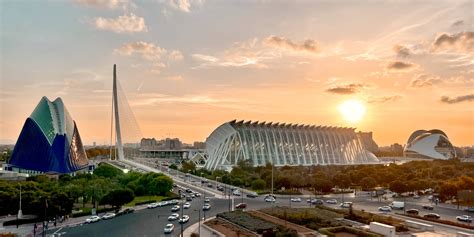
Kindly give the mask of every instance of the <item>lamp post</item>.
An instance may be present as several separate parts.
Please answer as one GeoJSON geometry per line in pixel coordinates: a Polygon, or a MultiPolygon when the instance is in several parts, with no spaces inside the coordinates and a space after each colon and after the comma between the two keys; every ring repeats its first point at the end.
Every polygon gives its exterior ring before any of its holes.
{"type": "Polygon", "coordinates": [[[198,211],[198,219],[199,217],[198,222],[198,235],[201,236],[201,224],[200,226],[201,218],[201,209],[196,209],[193,211],[198,211]]]}
{"type": "Polygon", "coordinates": [[[22,212],[22,201],[21,203],[22,195],[22,187],[20,182],[20,184],[19,203],[19,208],[17,218],[20,219],[23,217],[22,212]]]}

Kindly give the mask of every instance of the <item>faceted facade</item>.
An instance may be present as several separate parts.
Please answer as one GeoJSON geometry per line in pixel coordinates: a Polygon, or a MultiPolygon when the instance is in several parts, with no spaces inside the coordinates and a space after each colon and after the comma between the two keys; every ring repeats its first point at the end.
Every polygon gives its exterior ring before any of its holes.
{"type": "Polygon", "coordinates": [[[14,148],[9,164],[16,168],[34,171],[54,173],[70,173],[88,167],[88,161],[75,121],[73,121],[69,113],[60,98],[58,98],[52,102],[45,97],[43,97],[31,115],[26,120],[17,142],[14,148]]]}
{"type": "Polygon", "coordinates": [[[371,153],[364,148],[359,138],[354,131],[354,128],[330,127],[323,126],[273,123],[246,121],[248,122],[234,120],[223,124],[213,131],[206,141],[206,148],[208,156],[205,167],[210,170],[221,169],[229,170],[240,160],[250,160],[254,166],[261,166],[272,162],[275,166],[296,165],[308,166],[315,165],[324,165],[341,164],[339,165],[378,163],[378,159],[371,153]]]}
{"type": "Polygon", "coordinates": [[[453,146],[449,140],[446,134],[442,131],[437,129],[426,131],[428,130],[418,130],[412,133],[408,140],[404,150],[404,156],[411,158],[438,159],[446,160],[452,158],[456,157],[456,152],[453,146]]]}

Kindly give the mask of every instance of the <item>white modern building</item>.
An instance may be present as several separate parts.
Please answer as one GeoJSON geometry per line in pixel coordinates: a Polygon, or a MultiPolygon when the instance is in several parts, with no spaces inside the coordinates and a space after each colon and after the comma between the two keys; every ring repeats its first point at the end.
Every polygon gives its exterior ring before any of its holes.
{"type": "Polygon", "coordinates": [[[456,152],[453,145],[452,145],[447,136],[443,131],[436,129],[426,131],[428,130],[418,130],[412,133],[408,140],[404,150],[404,156],[410,158],[438,159],[447,160],[456,157],[456,152]]]}
{"type": "Polygon", "coordinates": [[[298,165],[306,166],[319,165],[330,165],[337,164],[341,165],[378,163],[376,156],[365,149],[360,139],[355,132],[355,128],[334,127],[266,122],[238,121],[234,120],[223,124],[213,131],[206,141],[206,149],[208,157],[205,167],[210,170],[220,169],[229,170],[241,160],[250,160],[254,166],[261,166],[272,162],[275,166],[298,165]]]}

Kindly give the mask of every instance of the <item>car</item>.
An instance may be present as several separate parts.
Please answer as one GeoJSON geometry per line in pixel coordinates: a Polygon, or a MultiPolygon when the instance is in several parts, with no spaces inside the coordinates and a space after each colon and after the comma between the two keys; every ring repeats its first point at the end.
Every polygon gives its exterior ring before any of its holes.
{"type": "Polygon", "coordinates": [[[171,210],[172,212],[176,212],[180,210],[180,206],[178,205],[176,205],[172,207],[171,210]]]}
{"type": "Polygon", "coordinates": [[[178,213],[175,213],[171,214],[168,218],[169,221],[173,221],[179,219],[179,214],[178,213]]]}
{"type": "Polygon", "coordinates": [[[119,211],[116,212],[116,216],[125,215],[123,214],[133,213],[135,210],[132,208],[127,208],[123,209],[119,211]]]}
{"type": "Polygon", "coordinates": [[[382,212],[391,212],[391,207],[387,206],[381,206],[383,207],[379,207],[378,210],[382,212]]]}
{"type": "Polygon", "coordinates": [[[465,209],[464,210],[464,211],[469,212],[474,212],[474,207],[469,207],[465,209]]]}
{"type": "Polygon", "coordinates": [[[235,208],[238,209],[243,209],[247,207],[247,204],[245,203],[240,203],[236,205],[235,208]]]}
{"type": "Polygon", "coordinates": [[[179,203],[179,200],[175,199],[167,201],[167,205],[175,205],[179,203]]]}
{"type": "Polygon", "coordinates": [[[156,203],[151,203],[147,205],[147,208],[150,209],[158,207],[158,203],[154,202],[156,203]]]}
{"type": "Polygon", "coordinates": [[[188,193],[192,193],[193,191],[192,190],[188,188],[189,189],[184,190],[188,193]]]}
{"type": "Polygon", "coordinates": [[[311,202],[311,204],[317,205],[321,205],[324,204],[324,201],[320,199],[312,199],[311,202]]]}
{"type": "Polygon", "coordinates": [[[210,199],[209,198],[205,198],[204,201],[205,203],[209,203],[210,201],[210,199]]]}
{"type": "Polygon", "coordinates": [[[100,221],[102,219],[98,216],[92,216],[88,218],[87,218],[85,222],[88,223],[92,223],[100,221]]]}
{"type": "Polygon", "coordinates": [[[217,186],[217,190],[222,191],[224,191],[224,187],[222,186],[217,186]]]}
{"type": "Polygon", "coordinates": [[[202,195],[200,193],[196,192],[195,195],[196,197],[200,197],[202,195]]]}
{"type": "Polygon", "coordinates": [[[340,207],[343,208],[350,208],[352,206],[352,202],[344,202],[340,204],[340,207]]]}
{"type": "Polygon", "coordinates": [[[232,192],[234,196],[240,196],[241,194],[241,192],[237,189],[232,192]]]}
{"type": "Polygon", "coordinates": [[[190,196],[186,196],[186,201],[191,201],[194,199],[190,196]]]}
{"type": "Polygon", "coordinates": [[[190,195],[188,195],[192,198],[195,198],[196,197],[194,193],[190,193],[190,195]]]}
{"type": "Polygon", "coordinates": [[[110,212],[105,214],[100,218],[104,220],[115,218],[114,217],[117,215],[114,213],[110,213],[110,212]]]}
{"type": "Polygon", "coordinates": [[[410,209],[406,211],[407,214],[412,215],[419,215],[419,210],[417,209],[410,209]]]}
{"type": "Polygon", "coordinates": [[[164,233],[169,234],[167,233],[172,233],[175,227],[174,224],[167,224],[164,228],[164,233]]]}
{"type": "Polygon", "coordinates": [[[188,215],[184,215],[179,219],[179,223],[185,223],[189,221],[190,217],[188,215]]]}
{"type": "Polygon", "coordinates": [[[264,199],[265,202],[276,202],[276,198],[273,196],[266,196],[264,199]]]}
{"type": "Polygon", "coordinates": [[[205,211],[210,210],[211,206],[209,203],[207,203],[203,205],[202,209],[205,211]]]}
{"type": "Polygon", "coordinates": [[[415,199],[419,199],[420,197],[420,196],[415,194],[413,197],[415,199]]]}
{"type": "Polygon", "coordinates": [[[213,186],[210,182],[209,184],[208,182],[207,187],[212,188],[213,186]]]}
{"type": "Polygon", "coordinates": [[[160,207],[168,205],[168,202],[164,201],[160,202],[158,202],[157,206],[160,207]]]}
{"type": "Polygon", "coordinates": [[[173,184],[173,188],[174,186],[175,188],[179,186],[177,184],[173,184]]]}
{"type": "Polygon", "coordinates": [[[258,196],[258,194],[256,193],[248,193],[246,196],[250,198],[257,198],[258,196]]]}
{"type": "Polygon", "coordinates": [[[433,210],[435,208],[431,205],[423,205],[423,207],[422,205],[423,209],[429,210],[433,210]]]}
{"type": "Polygon", "coordinates": [[[337,204],[337,200],[335,199],[330,199],[326,201],[326,203],[331,204],[337,204]]]}
{"type": "Polygon", "coordinates": [[[187,203],[183,204],[183,208],[185,209],[189,209],[191,205],[189,202],[185,202],[187,203]]]}
{"type": "Polygon", "coordinates": [[[302,201],[301,198],[297,197],[298,198],[293,198],[289,199],[292,201],[290,202],[301,202],[302,201]]]}
{"type": "Polygon", "coordinates": [[[456,218],[458,221],[467,222],[471,223],[472,221],[472,217],[468,215],[460,215],[462,216],[457,216],[456,218]]]}
{"type": "Polygon", "coordinates": [[[424,215],[425,218],[436,219],[440,219],[440,215],[435,213],[429,213],[424,215]]]}

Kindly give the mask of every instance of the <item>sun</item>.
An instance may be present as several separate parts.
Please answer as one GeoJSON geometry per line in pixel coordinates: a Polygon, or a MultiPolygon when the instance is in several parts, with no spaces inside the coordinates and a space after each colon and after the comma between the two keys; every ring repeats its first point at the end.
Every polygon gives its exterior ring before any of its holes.
{"type": "Polygon", "coordinates": [[[366,107],[365,106],[361,101],[355,99],[345,100],[342,104],[338,105],[338,109],[344,119],[345,120],[350,123],[356,123],[360,121],[364,116],[366,111],[366,107]]]}

